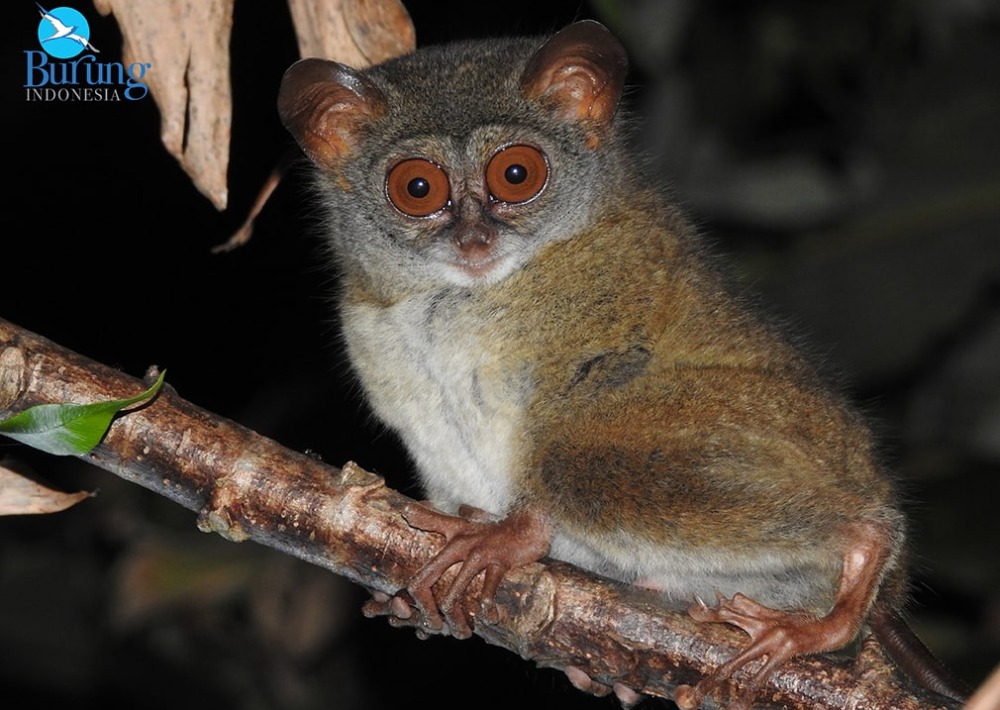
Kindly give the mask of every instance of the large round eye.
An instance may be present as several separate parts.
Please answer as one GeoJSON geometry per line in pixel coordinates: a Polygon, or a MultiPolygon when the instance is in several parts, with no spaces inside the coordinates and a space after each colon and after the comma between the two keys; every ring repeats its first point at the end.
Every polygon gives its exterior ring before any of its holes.
{"type": "Polygon", "coordinates": [[[392,204],[404,214],[415,217],[425,217],[437,212],[447,205],[450,191],[448,177],[442,168],[432,161],[420,158],[403,160],[390,169],[386,179],[386,193],[392,204]]]}
{"type": "Polygon", "coordinates": [[[489,192],[498,200],[508,203],[522,203],[530,200],[538,195],[546,185],[548,174],[548,165],[544,154],[536,148],[526,145],[514,145],[500,151],[493,156],[486,168],[486,179],[489,192]]]}

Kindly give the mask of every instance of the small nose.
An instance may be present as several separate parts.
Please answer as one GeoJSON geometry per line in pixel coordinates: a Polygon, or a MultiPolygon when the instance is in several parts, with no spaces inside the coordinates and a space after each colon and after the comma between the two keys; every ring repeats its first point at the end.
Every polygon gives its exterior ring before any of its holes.
{"type": "Polygon", "coordinates": [[[473,260],[487,255],[491,249],[496,237],[496,232],[494,228],[489,222],[489,217],[481,202],[471,195],[466,195],[459,201],[457,206],[458,224],[453,236],[454,243],[465,257],[473,260]]]}

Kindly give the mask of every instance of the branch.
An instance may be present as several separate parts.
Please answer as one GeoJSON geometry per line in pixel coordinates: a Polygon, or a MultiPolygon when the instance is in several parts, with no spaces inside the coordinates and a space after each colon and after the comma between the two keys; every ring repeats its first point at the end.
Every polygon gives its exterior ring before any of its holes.
{"type": "MultiPolygon", "coordinates": [[[[381,479],[350,462],[338,470],[192,405],[166,386],[152,403],[119,418],[86,460],[198,512],[198,527],[235,541],[252,540],[326,568],[372,590],[394,593],[441,548],[440,537],[408,527],[400,512],[410,499],[386,487],[381,479]]],[[[718,625],[697,623],[681,612],[667,611],[652,593],[602,580],[559,562],[530,565],[508,574],[498,593],[499,620],[494,624],[477,621],[475,632],[487,641],[551,668],[577,667],[602,684],[622,683],[647,694],[670,698],[677,683],[695,683],[701,675],[734,654],[746,639],[739,631],[718,625]]],[[[142,382],[76,354],[0,318],[0,419],[39,403],[83,402],[131,396],[143,388],[142,382]]],[[[770,678],[765,707],[846,709],[862,706],[917,710],[958,707],[920,690],[897,675],[874,641],[865,641],[856,660],[831,656],[800,658],[788,663],[770,678]]],[[[748,676],[738,673],[734,683],[741,688],[748,676]]]]}

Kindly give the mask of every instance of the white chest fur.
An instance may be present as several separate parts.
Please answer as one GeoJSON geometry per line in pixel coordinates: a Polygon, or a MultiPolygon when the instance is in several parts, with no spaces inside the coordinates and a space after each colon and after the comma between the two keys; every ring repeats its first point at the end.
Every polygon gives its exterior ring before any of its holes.
{"type": "Polygon", "coordinates": [[[345,334],[350,358],[377,415],[400,434],[419,471],[426,493],[437,504],[452,510],[464,502],[496,514],[503,514],[513,501],[512,476],[524,407],[530,393],[528,372],[504,372],[498,365],[497,343],[490,342],[488,330],[468,326],[474,321],[465,313],[463,292],[450,291],[419,295],[386,308],[363,304],[348,305],[343,310],[345,334]]]}

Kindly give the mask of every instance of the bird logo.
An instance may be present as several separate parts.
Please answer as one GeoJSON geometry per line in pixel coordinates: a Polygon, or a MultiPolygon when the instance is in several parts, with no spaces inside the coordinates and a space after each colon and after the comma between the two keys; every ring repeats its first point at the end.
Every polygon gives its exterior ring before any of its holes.
{"type": "Polygon", "coordinates": [[[38,27],[38,39],[43,49],[51,56],[62,59],[75,57],[86,49],[99,54],[99,50],[90,43],[90,31],[89,24],[84,16],[75,9],[67,7],[59,7],[49,11],[36,2],[42,18],[38,27]]]}

